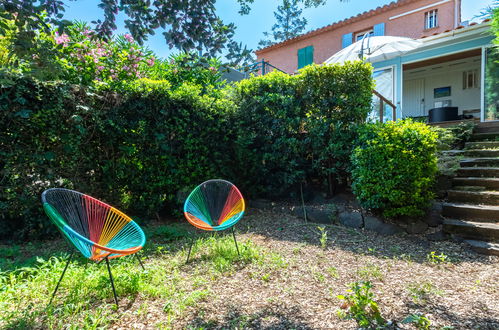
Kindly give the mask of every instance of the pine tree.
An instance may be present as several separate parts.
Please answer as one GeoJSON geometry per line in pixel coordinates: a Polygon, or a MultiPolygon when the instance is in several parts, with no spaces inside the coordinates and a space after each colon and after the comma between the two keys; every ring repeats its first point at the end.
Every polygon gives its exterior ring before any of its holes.
{"type": "Polygon", "coordinates": [[[278,42],[280,42],[295,37],[304,31],[307,24],[307,20],[301,16],[303,10],[298,6],[299,0],[282,0],[282,5],[278,6],[277,10],[274,14],[276,22],[272,27],[272,32],[264,32],[265,39],[264,39],[259,42],[259,46],[266,47],[278,42]]]}

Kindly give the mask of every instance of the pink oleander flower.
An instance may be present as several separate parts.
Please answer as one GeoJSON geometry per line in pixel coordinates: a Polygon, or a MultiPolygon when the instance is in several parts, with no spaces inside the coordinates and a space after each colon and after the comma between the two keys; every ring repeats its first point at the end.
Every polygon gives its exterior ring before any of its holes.
{"type": "Polygon", "coordinates": [[[216,72],[218,70],[214,67],[209,67],[209,70],[213,72],[216,72]]]}
{"type": "Polygon", "coordinates": [[[155,58],[153,57],[150,58],[146,60],[146,61],[149,66],[153,66],[155,62],[155,58]]]}
{"type": "Polygon", "coordinates": [[[104,70],[104,66],[99,66],[98,65],[97,70],[100,71],[104,70]]]}
{"type": "Polygon", "coordinates": [[[65,47],[67,47],[70,40],[68,35],[66,34],[59,35],[57,31],[55,34],[55,40],[56,44],[61,44],[65,47]]]}
{"type": "Polygon", "coordinates": [[[128,42],[133,43],[134,41],[134,37],[133,39],[132,35],[127,33],[127,34],[124,35],[124,37],[128,42]]]}
{"type": "Polygon", "coordinates": [[[104,49],[99,47],[99,49],[98,47],[95,51],[95,54],[100,57],[105,56],[106,52],[104,49]]]}
{"type": "Polygon", "coordinates": [[[85,29],[83,32],[83,35],[88,37],[89,36],[90,36],[94,33],[89,29],[85,29]]]}

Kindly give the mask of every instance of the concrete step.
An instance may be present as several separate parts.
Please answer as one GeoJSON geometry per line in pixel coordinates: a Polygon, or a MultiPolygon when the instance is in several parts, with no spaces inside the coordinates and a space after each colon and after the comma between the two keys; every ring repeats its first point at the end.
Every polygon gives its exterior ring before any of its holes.
{"type": "Polygon", "coordinates": [[[488,158],[499,157],[499,150],[493,149],[473,149],[471,150],[465,150],[462,154],[466,157],[484,158],[488,158]]]}
{"type": "Polygon", "coordinates": [[[460,186],[454,185],[452,189],[455,191],[468,191],[475,192],[486,191],[487,189],[486,187],[478,186],[460,186]]]}
{"type": "Polygon", "coordinates": [[[499,190],[499,178],[481,177],[455,177],[452,182],[454,187],[455,186],[478,186],[487,188],[491,190],[499,190]]]}
{"type": "Polygon", "coordinates": [[[499,177],[499,167],[462,167],[457,170],[457,176],[462,177],[491,177],[495,178],[499,177]]]}
{"type": "Polygon", "coordinates": [[[490,157],[488,158],[469,158],[461,160],[460,163],[461,167],[474,167],[472,166],[484,167],[488,166],[495,167],[499,167],[499,158],[490,157]]]}
{"type": "Polygon", "coordinates": [[[474,133],[470,138],[471,141],[482,141],[486,140],[493,141],[499,140],[499,132],[487,132],[485,133],[474,133]]]}
{"type": "Polygon", "coordinates": [[[466,142],[465,145],[465,149],[491,149],[498,148],[499,150],[499,141],[483,141],[479,142],[466,142]]]}
{"type": "Polygon", "coordinates": [[[453,234],[466,239],[479,240],[484,240],[494,242],[499,239],[499,223],[479,223],[475,222],[458,220],[454,219],[444,219],[443,226],[443,230],[448,233],[453,234]]]}
{"type": "Polygon", "coordinates": [[[475,252],[487,255],[492,255],[499,256],[499,244],[490,242],[475,240],[465,240],[465,242],[471,246],[471,247],[475,252]]]}
{"type": "Polygon", "coordinates": [[[477,191],[455,190],[448,190],[448,197],[447,197],[450,202],[458,202],[472,204],[476,204],[495,205],[493,206],[499,205],[499,191],[477,191]]]}
{"type": "Polygon", "coordinates": [[[467,220],[477,222],[483,222],[494,223],[499,222],[499,206],[485,205],[464,204],[456,203],[442,203],[442,216],[449,218],[463,220],[467,220]]]}
{"type": "Polygon", "coordinates": [[[476,127],[473,132],[474,134],[485,133],[495,133],[499,134],[499,127],[495,127],[491,126],[492,127],[486,126],[482,126],[484,127],[476,127]]]}

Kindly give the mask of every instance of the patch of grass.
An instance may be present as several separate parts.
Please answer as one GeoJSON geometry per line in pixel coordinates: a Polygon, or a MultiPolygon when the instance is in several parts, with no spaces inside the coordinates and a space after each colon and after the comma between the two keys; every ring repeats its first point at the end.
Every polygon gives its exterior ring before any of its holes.
{"type": "Polygon", "coordinates": [[[381,268],[378,266],[373,264],[369,264],[365,266],[360,268],[356,271],[358,277],[363,280],[365,281],[374,280],[383,280],[383,274],[381,268]]]}
{"type": "MultiPolygon", "coordinates": [[[[105,263],[98,264],[77,256],[70,264],[52,304],[48,306],[51,295],[65,266],[68,255],[46,258],[38,257],[33,264],[29,263],[11,270],[0,272],[0,328],[65,328],[70,324],[74,329],[85,328],[105,328],[117,321],[121,313],[116,313],[112,291],[105,263]]],[[[195,247],[199,255],[186,267],[193,267],[193,275],[185,277],[181,270],[185,265],[186,249],[173,249],[169,246],[154,246],[148,250],[156,256],[143,261],[147,270],[142,270],[134,255],[111,260],[110,264],[119,301],[132,300],[139,296],[146,300],[151,299],[165,301],[163,310],[168,321],[164,321],[164,326],[171,326],[174,321],[187,307],[195,305],[210,296],[209,283],[226,273],[253,262],[258,262],[266,256],[273,267],[284,262],[277,254],[264,255],[263,250],[254,246],[250,241],[238,242],[241,255],[239,257],[231,235],[196,240],[195,247]]],[[[142,303],[136,315],[147,315],[148,305],[142,303]]],[[[179,233],[175,231],[166,231],[161,227],[155,230],[156,235],[167,233],[179,233]]],[[[19,253],[15,249],[4,254],[19,253]]],[[[169,235],[181,239],[180,234],[169,235]]]]}
{"type": "Polygon", "coordinates": [[[439,296],[443,295],[443,291],[440,290],[436,287],[429,281],[425,281],[417,283],[412,283],[408,285],[407,289],[414,303],[423,305],[427,303],[432,296],[439,296]]]}
{"type": "Polygon", "coordinates": [[[172,241],[184,238],[189,237],[190,233],[185,226],[178,224],[173,224],[171,225],[164,225],[152,227],[146,227],[144,228],[146,236],[150,239],[158,239],[162,241],[172,241]]]}

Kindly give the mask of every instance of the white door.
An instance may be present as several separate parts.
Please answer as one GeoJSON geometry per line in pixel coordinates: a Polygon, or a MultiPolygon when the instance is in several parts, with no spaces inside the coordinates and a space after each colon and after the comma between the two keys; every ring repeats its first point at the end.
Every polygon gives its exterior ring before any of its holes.
{"type": "Polygon", "coordinates": [[[424,79],[415,79],[411,80],[404,81],[403,88],[403,98],[402,117],[411,117],[424,116],[426,115],[425,110],[424,82],[424,79]]]}

